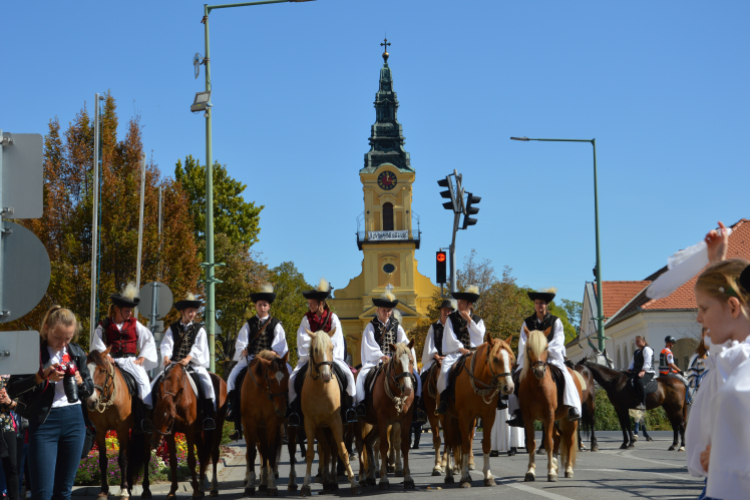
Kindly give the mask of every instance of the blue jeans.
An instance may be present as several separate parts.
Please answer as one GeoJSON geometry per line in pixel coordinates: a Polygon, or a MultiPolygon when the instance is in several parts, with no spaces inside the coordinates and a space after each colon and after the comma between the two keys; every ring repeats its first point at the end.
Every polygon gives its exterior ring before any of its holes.
{"type": "Polygon", "coordinates": [[[30,435],[28,451],[29,468],[32,481],[32,500],[70,500],[71,490],[80,461],[85,435],[85,426],[81,405],[72,405],[51,410],[45,422],[41,424],[30,422],[29,431],[30,435]]]}

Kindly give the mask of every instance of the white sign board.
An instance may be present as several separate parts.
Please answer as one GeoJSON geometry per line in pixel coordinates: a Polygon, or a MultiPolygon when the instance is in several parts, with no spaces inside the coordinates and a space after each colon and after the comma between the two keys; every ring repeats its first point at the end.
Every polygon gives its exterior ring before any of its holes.
{"type": "Polygon", "coordinates": [[[400,231],[367,231],[367,239],[370,241],[389,241],[408,240],[408,231],[404,230],[400,231]]]}
{"type": "Polygon", "coordinates": [[[19,375],[36,373],[39,368],[39,361],[40,337],[37,331],[26,330],[24,331],[8,331],[0,332],[0,373],[4,374],[19,375]]]}

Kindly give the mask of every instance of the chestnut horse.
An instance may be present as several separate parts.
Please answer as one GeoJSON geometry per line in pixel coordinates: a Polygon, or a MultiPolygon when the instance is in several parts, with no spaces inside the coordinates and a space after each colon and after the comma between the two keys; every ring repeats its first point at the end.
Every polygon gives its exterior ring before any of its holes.
{"type": "Polygon", "coordinates": [[[130,394],[120,368],[108,360],[109,347],[103,352],[93,351],[88,354],[87,362],[94,384],[94,392],[86,401],[89,417],[96,428],[96,441],[99,452],[99,461],[101,477],[101,490],[99,497],[105,498],[108,496],[106,434],[110,430],[116,431],[119,444],[118,462],[121,476],[120,491],[121,500],[127,499],[132,492],[133,482],[133,473],[141,464],[134,461],[142,460],[145,444],[145,437],[143,432],[130,434],[130,429],[134,428],[132,410],[133,398],[130,394]]]}
{"type": "Polygon", "coordinates": [[[444,467],[451,465],[448,463],[449,457],[448,448],[445,447],[443,454],[440,453],[441,442],[440,429],[440,416],[434,413],[437,406],[437,399],[438,395],[437,386],[437,379],[440,373],[441,362],[435,361],[428,370],[423,385],[423,392],[422,396],[425,406],[428,419],[432,432],[432,436],[434,452],[434,466],[432,472],[432,476],[440,476],[444,471],[444,467]]]}
{"type": "MultiPolygon", "coordinates": [[[[519,380],[519,403],[525,427],[527,451],[529,449],[529,464],[524,481],[535,481],[535,434],[534,423],[537,419],[542,422],[544,431],[543,441],[548,458],[548,481],[553,482],[558,479],[558,466],[553,454],[555,447],[555,430],[560,432],[560,459],[565,468],[565,477],[573,477],[573,467],[575,463],[577,448],[577,435],[578,421],[568,421],[567,409],[558,398],[557,386],[548,367],[548,344],[545,332],[535,330],[527,333],[526,358],[519,380]],[[555,429],[555,420],[560,422],[559,428],[555,429]]],[[[565,369],[569,370],[580,396],[582,390],[583,378],[575,371],[566,366],[565,369]]]]}
{"type": "MultiPolygon", "coordinates": [[[[179,432],[185,434],[188,450],[188,466],[191,472],[193,492],[193,497],[204,497],[203,484],[206,478],[206,471],[209,461],[213,461],[213,473],[210,496],[218,496],[218,477],[217,472],[222,434],[227,408],[227,395],[226,382],[213,373],[210,374],[214,387],[217,409],[215,421],[216,430],[202,432],[202,422],[197,407],[198,400],[188,380],[189,374],[186,367],[178,363],[170,363],[161,375],[151,395],[154,399],[153,422],[154,431],[150,446],[157,447],[161,437],[164,436],[168,446],[172,483],[167,498],[174,498],[178,489],[175,433],[179,432]],[[193,447],[197,447],[200,470],[196,475],[196,460],[193,447]]],[[[142,498],[152,498],[148,474],[144,474],[142,498]]],[[[147,471],[150,458],[150,450],[148,446],[145,455],[145,470],[147,471]]]]}
{"type": "MultiPolygon", "coordinates": [[[[452,441],[448,436],[451,431],[460,433],[461,486],[465,488],[471,487],[471,477],[469,471],[469,460],[476,421],[480,417],[483,423],[483,438],[482,443],[484,462],[484,486],[495,486],[495,482],[490,470],[491,433],[496,415],[497,400],[500,394],[508,395],[513,393],[514,387],[511,371],[515,358],[509,344],[511,337],[504,341],[493,337],[487,332],[483,344],[466,357],[464,364],[455,376],[455,396],[453,402],[449,402],[448,413],[443,420],[447,444],[452,441]]],[[[451,473],[447,471],[446,480],[451,473]]]]}
{"type": "MultiPolygon", "coordinates": [[[[241,404],[242,426],[246,444],[246,461],[247,467],[245,483],[245,495],[250,496],[255,494],[255,469],[256,447],[260,454],[261,460],[260,471],[261,477],[260,490],[267,490],[268,496],[278,496],[278,490],[275,483],[275,472],[277,468],[277,458],[282,442],[283,425],[287,407],[289,376],[287,366],[289,351],[280,359],[271,351],[266,350],[259,353],[250,364],[241,388],[241,404]]],[[[296,488],[296,478],[290,475],[290,489],[293,483],[296,488]]]]}
{"type": "Polygon", "coordinates": [[[412,406],[415,394],[414,362],[410,352],[414,344],[413,338],[409,343],[389,344],[393,356],[384,363],[373,384],[372,396],[366,399],[366,417],[360,420],[360,431],[355,434],[360,461],[360,485],[365,479],[374,481],[374,471],[375,457],[373,446],[378,437],[380,441],[380,481],[379,486],[381,490],[389,489],[390,485],[387,476],[387,469],[389,445],[388,432],[389,427],[397,423],[400,425],[401,437],[401,450],[404,463],[403,469],[405,489],[415,489],[415,484],[410,474],[409,461],[409,435],[413,414],[412,406]]]}

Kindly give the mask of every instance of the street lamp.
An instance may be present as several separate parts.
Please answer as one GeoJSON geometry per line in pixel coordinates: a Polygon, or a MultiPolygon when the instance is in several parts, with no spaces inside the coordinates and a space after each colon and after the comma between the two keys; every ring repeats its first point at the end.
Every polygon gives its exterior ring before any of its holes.
{"type": "Polygon", "coordinates": [[[209,15],[212,10],[219,9],[279,3],[298,3],[315,0],[259,0],[261,1],[216,5],[204,4],[204,14],[201,21],[204,25],[205,49],[205,56],[202,61],[205,66],[205,92],[197,94],[191,110],[195,107],[201,107],[197,110],[205,110],[206,128],[206,229],[205,233],[206,243],[206,249],[205,262],[201,263],[206,272],[205,282],[206,286],[206,305],[204,313],[207,329],[210,354],[210,371],[215,372],[215,303],[214,284],[221,282],[214,277],[214,267],[222,264],[214,262],[213,204],[212,147],[212,139],[211,104],[210,100],[211,86],[209,30],[209,15]],[[205,100],[199,101],[199,95],[205,96],[205,100]]]}
{"type": "Polygon", "coordinates": [[[600,239],[599,232],[598,193],[596,146],[595,139],[559,139],[531,138],[525,137],[512,137],[509,139],[513,140],[526,142],[530,141],[551,142],[587,142],[591,144],[593,148],[594,195],[595,209],[596,260],[596,264],[597,302],[598,313],[597,316],[598,342],[598,349],[603,352],[605,346],[604,325],[603,302],[603,293],[601,277],[600,239]]]}

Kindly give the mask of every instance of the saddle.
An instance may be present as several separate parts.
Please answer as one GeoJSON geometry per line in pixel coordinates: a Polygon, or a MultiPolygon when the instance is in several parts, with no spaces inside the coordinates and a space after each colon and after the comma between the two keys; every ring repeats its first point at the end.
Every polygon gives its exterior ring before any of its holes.
{"type": "MultiPolygon", "coordinates": [[[[644,388],[644,395],[649,395],[657,391],[658,387],[658,383],[657,381],[658,377],[654,377],[644,388]]],[[[632,390],[637,394],[637,390],[635,384],[636,377],[630,375],[629,380],[629,384],[632,390]]]]}
{"type": "MultiPolygon", "coordinates": [[[[674,378],[678,380],[684,384],[686,388],[690,385],[686,378],[682,376],[679,374],[674,373],[670,373],[666,375],[660,374],[661,377],[669,377],[674,378]]],[[[659,377],[655,377],[655,379],[659,377]]]]}
{"type": "Polygon", "coordinates": [[[364,387],[365,387],[366,399],[371,399],[375,382],[378,376],[383,369],[384,364],[385,363],[381,362],[369,372],[366,377],[364,387]]]}
{"type": "Polygon", "coordinates": [[[126,371],[120,368],[119,366],[115,364],[115,368],[119,371],[123,378],[128,392],[132,396],[138,396],[138,389],[136,381],[133,375],[126,371]]]}
{"type": "MultiPolygon", "coordinates": [[[[189,365],[185,367],[187,372],[189,376],[187,377],[191,388],[199,401],[200,401],[206,398],[205,392],[200,381],[199,375],[189,365]]],[[[154,387],[159,388],[160,380],[164,376],[164,371],[157,376],[154,383],[154,387]]],[[[177,368],[177,365],[172,365],[167,369],[177,368]]]]}
{"type": "Polygon", "coordinates": [[[564,393],[565,385],[565,380],[564,375],[561,369],[555,365],[547,362],[547,367],[550,371],[552,378],[556,385],[557,391],[557,396],[558,406],[562,405],[564,393]]]}

